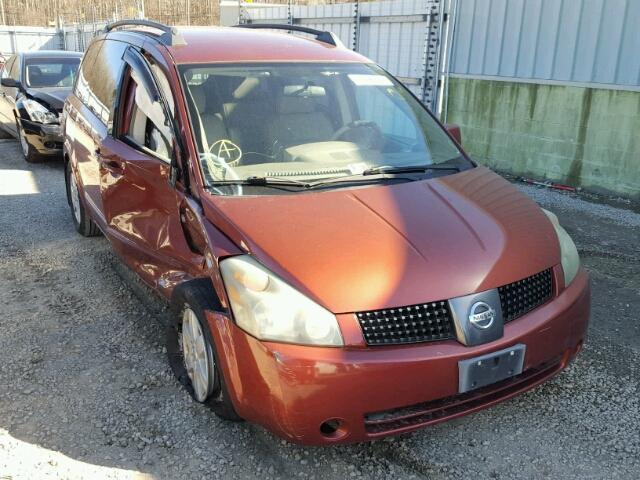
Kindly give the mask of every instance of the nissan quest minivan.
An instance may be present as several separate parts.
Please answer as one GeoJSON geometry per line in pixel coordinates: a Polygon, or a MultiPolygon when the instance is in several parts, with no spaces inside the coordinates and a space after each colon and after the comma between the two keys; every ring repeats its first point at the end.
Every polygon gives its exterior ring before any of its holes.
{"type": "Polygon", "coordinates": [[[299,26],[249,24],[238,28],[175,28],[141,20],[112,23],[89,45],[64,110],[64,151],[68,198],[75,227],[82,236],[104,234],[123,261],[172,305],[173,321],[166,336],[170,367],[193,398],[226,419],[251,421],[294,443],[327,444],[367,441],[449,420],[488,407],[537,386],[565,368],[583,346],[590,312],[589,281],[574,244],[553,213],[545,211],[500,176],[472,161],[462,150],[458,128],[446,129],[402,84],[370,60],[344,47],[333,34],[299,26]],[[293,30],[293,36],[273,29],[293,30]]]}

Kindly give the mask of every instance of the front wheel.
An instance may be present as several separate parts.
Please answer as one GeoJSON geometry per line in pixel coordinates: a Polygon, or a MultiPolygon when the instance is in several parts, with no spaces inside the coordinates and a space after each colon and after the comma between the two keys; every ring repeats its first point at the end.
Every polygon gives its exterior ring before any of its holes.
{"type": "Polygon", "coordinates": [[[77,231],[82,235],[86,237],[96,236],[100,234],[100,230],[98,228],[88,215],[81,200],[79,189],[75,175],[71,166],[70,162],[67,162],[65,168],[66,180],[67,196],[71,211],[72,216],[72,220],[77,231]]]}
{"type": "Polygon", "coordinates": [[[20,123],[16,119],[16,129],[22,152],[23,156],[27,162],[32,163],[38,163],[43,158],[38,153],[36,149],[30,144],[20,123]]]}
{"type": "Polygon", "coordinates": [[[209,280],[195,280],[176,287],[172,299],[173,321],[167,330],[167,351],[171,367],[176,377],[196,402],[205,404],[218,416],[226,420],[241,421],[231,402],[225,380],[222,375],[219,360],[204,311],[217,309],[212,299],[213,294],[209,280]]]}

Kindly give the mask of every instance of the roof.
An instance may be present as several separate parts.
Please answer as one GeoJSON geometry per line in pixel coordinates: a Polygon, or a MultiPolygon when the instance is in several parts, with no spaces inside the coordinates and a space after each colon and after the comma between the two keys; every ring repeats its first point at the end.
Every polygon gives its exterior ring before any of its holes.
{"type": "Polygon", "coordinates": [[[21,55],[26,58],[40,58],[44,57],[49,58],[64,58],[69,57],[82,58],[82,52],[69,51],[61,50],[35,50],[37,51],[22,52],[21,55]]]}
{"type": "Polygon", "coordinates": [[[178,29],[187,45],[177,45],[168,47],[177,63],[253,62],[284,61],[345,62],[370,63],[367,58],[344,47],[336,47],[299,34],[291,34],[266,30],[256,30],[240,28],[222,27],[189,27],[178,29]]]}

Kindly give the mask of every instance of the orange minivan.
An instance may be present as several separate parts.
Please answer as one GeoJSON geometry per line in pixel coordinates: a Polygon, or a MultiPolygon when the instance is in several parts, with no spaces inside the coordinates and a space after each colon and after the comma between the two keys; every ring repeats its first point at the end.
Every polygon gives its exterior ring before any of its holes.
{"type": "Polygon", "coordinates": [[[170,366],[191,396],[225,419],[254,421],[293,443],[328,444],[367,441],[441,422],[482,409],[532,388],[561,371],[583,346],[590,312],[590,287],[575,246],[552,212],[545,211],[500,176],[472,161],[461,148],[459,129],[444,127],[403,85],[376,64],[343,46],[334,34],[300,26],[251,24],[236,28],[172,28],[145,20],[112,23],[91,44],[84,55],[73,91],[64,106],[64,151],[68,198],[75,227],[85,237],[103,232],[124,262],[172,305],[173,319],[166,336],[170,366]]]}

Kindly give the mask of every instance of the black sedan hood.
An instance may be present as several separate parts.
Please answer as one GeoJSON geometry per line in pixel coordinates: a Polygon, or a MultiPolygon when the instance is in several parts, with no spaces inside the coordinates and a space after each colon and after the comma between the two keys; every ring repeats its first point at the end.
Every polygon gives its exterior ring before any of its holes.
{"type": "Polygon", "coordinates": [[[65,100],[72,90],[70,87],[47,87],[45,88],[28,88],[26,92],[28,96],[47,104],[52,109],[56,111],[61,111],[65,100]]]}

